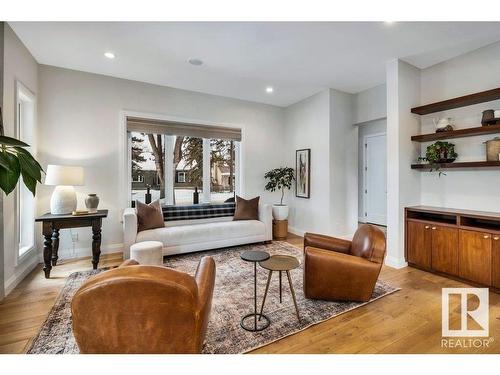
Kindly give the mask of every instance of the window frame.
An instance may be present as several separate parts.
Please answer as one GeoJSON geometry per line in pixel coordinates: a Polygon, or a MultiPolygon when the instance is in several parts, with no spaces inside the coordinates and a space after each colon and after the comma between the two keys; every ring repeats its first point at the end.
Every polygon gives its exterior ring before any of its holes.
{"type": "MultiPolygon", "coordinates": [[[[31,231],[31,244],[21,247],[21,226],[22,214],[21,189],[26,188],[20,182],[14,190],[15,209],[15,226],[14,224],[16,250],[15,265],[17,266],[31,256],[37,248],[36,243],[35,216],[36,218],[36,199],[31,194],[32,204],[32,209],[30,213],[30,221],[32,226],[31,231]]],[[[32,107],[32,120],[30,126],[33,127],[29,130],[31,133],[31,140],[24,140],[31,145],[29,150],[36,159],[36,95],[20,81],[15,80],[15,110],[14,133],[16,138],[23,140],[22,133],[22,102],[30,103],[32,107]]]]}
{"type": "MultiPolygon", "coordinates": [[[[131,207],[131,195],[132,191],[131,178],[131,133],[127,129],[127,117],[141,117],[147,119],[183,122],[206,126],[238,128],[241,130],[241,141],[235,141],[235,194],[240,195],[244,195],[244,162],[245,126],[227,123],[211,122],[164,115],[155,114],[131,111],[122,111],[120,118],[122,133],[121,141],[123,150],[120,163],[124,166],[120,169],[122,172],[122,181],[125,182],[123,186],[122,195],[123,207],[131,207]]],[[[173,169],[173,150],[174,142],[172,141],[175,136],[164,135],[164,148],[166,154],[164,158],[165,168],[165,177],[166,181],[175,181],[175,175],[173,169]]],[[[203,152],[204,152],[203,189],[200,199],[201,203],[210,203],[210,162],[205,163],[207,152],[210,156],[210,147],[204,147],[203,152]]],[[[174,182],[165,185],[165,204],[173,204],[174,182]]],[[[210,139],[202,138],[205,141],[210,145],[210,139]]]]}
{"type": "Polygon", "coordinates": [[[177,175],[177,182],[180,183],[186,183],[186,172],[184,171],[176,171],[177,175]],[[181,177],[182,175],[182,179],[181,181],[181,177]]]}

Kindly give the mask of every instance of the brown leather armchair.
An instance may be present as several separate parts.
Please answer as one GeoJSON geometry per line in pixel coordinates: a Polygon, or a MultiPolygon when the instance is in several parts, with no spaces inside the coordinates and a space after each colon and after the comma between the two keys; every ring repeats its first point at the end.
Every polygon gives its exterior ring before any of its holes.
{"type": "Polygon", "coordinates": [[[198,266],[195,277],[166,267],[139,265],[134,261],[129,260],[117,268],[96,275],[83,284],[73,298],[72,304],[73,332],[81,353],[200,353],[202,348],[210,313],[215,280],[215,263],[211,257],[203,257],[198,266]]]}
{"type": "Polygon", "coordinates": [[[384,233],[376,226],[364,224],[356,231],[352,241],[349,241],[318,234],[306,233],[304,239],[304,280],[303,284],[305,297],[313,299],[353,301],[365,302],[370,299],[383,264],[386,248],[386,241],[384,233]]]}

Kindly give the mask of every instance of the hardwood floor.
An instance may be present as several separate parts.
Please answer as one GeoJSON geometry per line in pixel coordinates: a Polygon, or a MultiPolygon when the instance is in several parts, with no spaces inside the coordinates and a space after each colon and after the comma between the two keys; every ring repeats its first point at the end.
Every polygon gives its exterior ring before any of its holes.
{"type": "MultiPolygon", "coordinates": [[[[471,348],[441,348],[441,287],[467,287],[465,284],[408,267],[400,270],[384,267],[381,274],[381,279],[403,289],[367,305],[311,327],[303,331],[253,351],[253,353],[500,353],[500,295],[490,292],[490,337],[494,338],[487,347],[471,348]]],[[[76,271],[91,268],[89,257],[63,262],[52,269],[51,280],[44,279],[41,266],[37,268],[10,293],[0,304],[0,353],[23,353],[40,328],[57,297],[68,275],[76,271]]],[[[100,267],[118,265],[122,260],[121,253],[101,256],[100,267]]],[[[293,245],[302,246],[302,238],[290,234],[287,241],[293,245]]],[[[451,320],[452,324],[460,321],[459,310],[453,310],[451,320]]]]}

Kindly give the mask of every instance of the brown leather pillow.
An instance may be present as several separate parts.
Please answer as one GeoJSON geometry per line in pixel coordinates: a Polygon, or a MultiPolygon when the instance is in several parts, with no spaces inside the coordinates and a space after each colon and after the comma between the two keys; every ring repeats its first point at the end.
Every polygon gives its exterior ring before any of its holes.
{"type": "Polygon", "coordinates": [[[258,208],[260,196],[249,200],[246,200],[236,195],[236,207],[234,216],[233,220],[258,220],[258,208]]]}
{"type": "Polygon", "coordinates": [[[136,208],[138,228],[138,232],[150,229],[160,228],[164,227],[164,220],[162,211],[159,200],[156,200],[148,205],[138,201],[136,201],[136,208]]]}

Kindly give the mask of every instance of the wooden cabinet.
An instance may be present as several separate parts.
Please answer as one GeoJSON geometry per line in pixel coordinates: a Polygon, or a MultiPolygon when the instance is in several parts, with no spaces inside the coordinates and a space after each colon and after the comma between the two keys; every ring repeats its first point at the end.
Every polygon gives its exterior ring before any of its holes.
{"type": "Polygon", "coordinates": [[[458,275],[458,229],[435,225],[431,225],[432,241],[432,251],[431,256],[432,260],[431,263],[434,270],[452,275],[458,275]]]}
{"type": "Polygon", "coordinates": [[[495,288],[500,289],[500,234],[492,235],[492,281],[491,285],[495,288]]]}
{"type": "Polygon", "coordinates": [[[407,221],[407,262],[417,265],[426,269],[431,269],[431,224],[413,221],[407,221]]]}
{"type": "Polygon", "coordinates": [[[418,206],[405,208],[406,230],[406,245],[405,254],[409,265],[458,278],[464,281],[494,288],[493,290],[500,291],[500,213],[495,213],[418,206]]]}
{"type": "Polygon", "coordinates": [[[491,285],[491,267],[492,243],[491,234],[483,232],[467,230],[461,230],[459,232],[459,241],[460,245],[459,252],[459,276],[462,278],[486,285],[491,285]]]}

